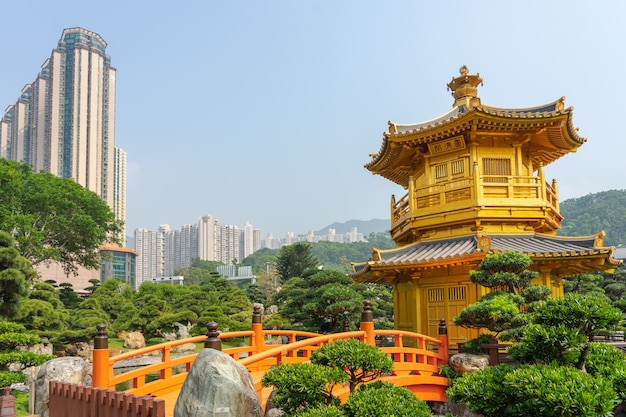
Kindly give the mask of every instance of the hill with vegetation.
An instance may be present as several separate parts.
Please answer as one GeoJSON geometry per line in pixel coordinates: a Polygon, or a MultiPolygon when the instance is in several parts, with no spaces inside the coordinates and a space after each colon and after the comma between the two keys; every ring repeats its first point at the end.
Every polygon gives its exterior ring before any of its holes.
{"type": "MultiPolygon", "coordinates": [[[[320,266],[327,269],[345,272],[352,272],[351,263],[359,263],[371,260],[372,252],[372,248],[383,249],[387,249],[395,247],[395,243],[390,239],[388,233],[381,233],[368,234],[366,242],[343,243],[324,241],[311,243],[311,252],[319,261],[320,266]]],[[[259,275],[269,267],[273,267],[280,250],[264,248],[247,257],[242,261],[242,265],[248,266],[252,266],[253,274],[259,275]]]]}
{"type": "Polygon", "coordinates": [[[355,226],[358,232],[363,234],[365,237],[373,233],[383,233],[389,230],[390,226],[390,219],[372,219],[370,220],[351,220],[344,222],[335,222],[313,233],[316,235],[327,235],[329,229],[334,229],[337,234],[344,234],[350,232],[355,226]]]}
{"type": "Polygon", "coordinates": [[[609,190],[563,201],[560,205],[560,212],[564,219],[557,235],[566,236],[583,236],[594,235],[602,231],[606,231],[605,246],[616,246],[626,243],[626,190],[609,190]]]}

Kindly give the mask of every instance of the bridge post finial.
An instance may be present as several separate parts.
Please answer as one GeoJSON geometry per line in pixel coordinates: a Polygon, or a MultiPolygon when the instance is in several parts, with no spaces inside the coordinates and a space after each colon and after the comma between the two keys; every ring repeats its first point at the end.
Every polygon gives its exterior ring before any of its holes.
{"type": "Polygon", "coordinates": [[[363,308],[361,316],[361,322],[373,322],[374,316],[373,318],[373,313],[370,300],[364,300],[363,303],[363,308]]]}
{"type": "Polygon", "coordinates": [[[371,306],[370,300],[363,300],[363,310],[361,316],[360,330],[365,332],[364,338],[363,342],[375,346],[376,344],[375,340],[374,327],[373,312],[371,306]]]}
{"type": "Polygon", "coordinates": [[[449,346],[448,331],[446,323],[445,318],[441,318],[439,321],[438,334],[438,339],[440,343],[438,350],[438,354],[443,363],[447,364],[449,360],[449,346]]]}
{"type": "Polygon", "coordinates": [[[255,304],[253,308],[252,325],[253,337],[250,338],[250,344],[254,352],[259,353],[264,350],[264,343],[262,317],[263,307],[259,304],[255,304]]]}
{"type": "Polygon", "coordinates": [[[446,323],[445,318],[440,318],[439,321],[438,334],[441,335],[447,335],[448,333],[447,327],[446,323]]]}
{"type": "Polygon", "coordinates": [[[262,323],[262,306],[258,304],[255,304],[253,308],[252,321],[252,323],[262,323]]]}
{"type": "Polygon", "coordinates": [[[207,331],[206,338],[204,342],[204,348],[210,348],[221,351],[222,349],[222,344],[221,339],[217,336],[219,336],[218,325],[216,322],[212,321],[206,324],[207,331]]]}

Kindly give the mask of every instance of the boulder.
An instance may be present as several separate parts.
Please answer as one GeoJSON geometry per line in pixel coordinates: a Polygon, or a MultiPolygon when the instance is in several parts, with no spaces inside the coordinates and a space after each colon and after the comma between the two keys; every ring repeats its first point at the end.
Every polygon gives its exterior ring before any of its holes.
{"type": "Polygon", "coordinates": [[[465,373],[471,373],[479,371],[489,366],[489,356],[481,354],[460,353],[451,356],[449,361],[449,365],[454,369],[457,374],[461,375],[465,373]]]}
{"type": "Polygon", "coordinates": [[[163,332],[162,337],[167,341],[182,340],[190,337],[189,331],[192,325],[186,325],[176,322],[178,323],[173,323],[173,327],[175,328],[173,332],[163,332]]]}
{"type": "Polygon", "coordinates": [[[145,339],[143,335],[140,331],[135,331],[133,332],[128,332],[125,338],[124,337],[124,342],[123,347],[129,349],[137,349],[141,348],[146,347],[145,339]]]}
{"type": "Polygon", "coordinates": [[[196,344],[194,343],[186,343],[184,344],[172,347],[172,353],[180,353],[187,354],[194,353],[196,349],[196,344]]]}
{"type": "Polygon", "coordinates": [[[179,394],[174,410],[174,417],[263,417],[263,410],[247,368],[237,362],[228,355],[218,350],[205,348],[198,355],[192,366],[179,394]]]}
{"type": "Polygon", "coordinates": [[[83,342],[76,342],[71,344],[66,348],[65,352],[67,356],[77,356],[87,360],[91,360],[92,349],[89,343],[83,342]]]}
{"type": "Polygon", "coordinates": [[[42,417],[48,417],[49,413],[48,405],[49,403],[49,385],[50,381],[56,381],[67,382],[80,385],[90,386],[92,383],[90,363],[79,357],[62,357],[53,359],[43,364],[39,370],[35,383],[35,392],[34,409],[35,413],[42,417]]]}

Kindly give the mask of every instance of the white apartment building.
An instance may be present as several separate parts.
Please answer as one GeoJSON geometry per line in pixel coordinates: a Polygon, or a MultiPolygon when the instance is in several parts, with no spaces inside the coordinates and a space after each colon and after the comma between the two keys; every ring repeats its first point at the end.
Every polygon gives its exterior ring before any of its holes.
{"type": "Polygon", "coordinates": [[[145,281],[152,277],[157,277],[166,276],[164,268],[164,260],[165,256],[164,247],[164,238],[165,232],[162,227],[160,231],[153,231],[146,229],[140,228],[134,230],[135,247],[135,251],[139,253],[136,263],[136,282],[137,288],[145,281]]]}
{"type": "Polygon", "coordinates": [[[198,257],[200,260],[213,261],[218,261],[218,219],[208,214],[199,219],[198,224],[198,257]]]}
{"type": "MultiPolygon", "coordinates": [[[[117,172],[113,165],[118,160],[115,151],[115,111],[116,69],[112,67],[110,58],[106,53],[107,44],[100,35],[82,28],[77,27],[63,30],[57,46],[42,65],[39,73],[34,81],[24,86],[16,103],[9,105],[0,121],[0,157],[28,163],[37,171],[43,170],[65,178],[70,178],[99,195],[115,213],[119,220],[125,221],[125,192],[115,190],[116,185],[125,187],[125,179],[115,177],[117,172]]],[[[125,177],[125,167],[119,169],[119,175],[125,177]]]]}

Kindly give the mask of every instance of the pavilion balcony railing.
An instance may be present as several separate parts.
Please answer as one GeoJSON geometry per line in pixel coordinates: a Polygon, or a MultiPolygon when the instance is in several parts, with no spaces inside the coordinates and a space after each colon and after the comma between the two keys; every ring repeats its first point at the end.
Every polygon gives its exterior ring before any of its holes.
{"type": "Polygon", "coordinates": [[[460,210],[475,207],[498,207],[527,206],[546,207],[549,214],[553,221],[560,222],[558,199],[558,193],[555,181],[552,185],[541,181],[540,176],[507,176],[484,175],[476,177],[464,177],[425,186],[409,186],[409,191],[397,201],[392,195],[391,208],[392,229],[412,218],[437,214],[443,212],[460,210]]]}

